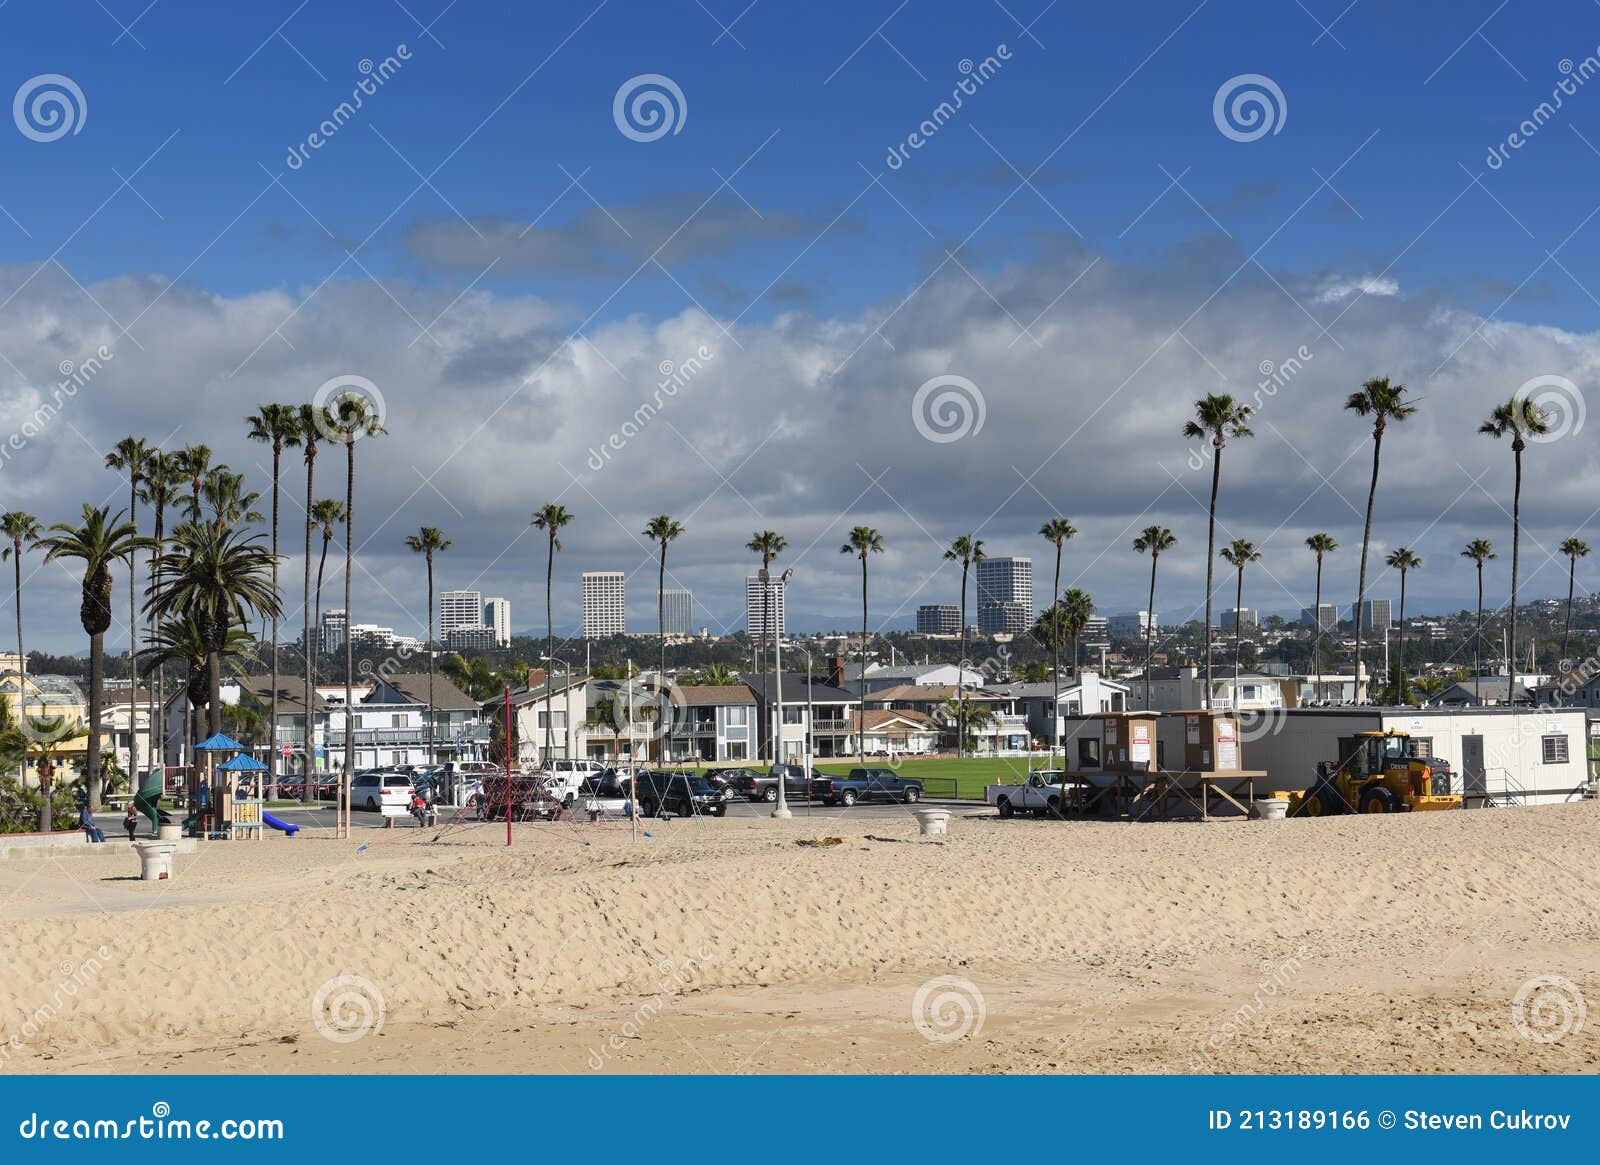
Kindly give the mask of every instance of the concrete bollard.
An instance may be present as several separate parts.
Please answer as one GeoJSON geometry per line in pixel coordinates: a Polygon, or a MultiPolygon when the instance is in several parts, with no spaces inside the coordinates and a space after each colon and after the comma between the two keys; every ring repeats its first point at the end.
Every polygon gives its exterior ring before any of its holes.
{"type": "Polygon", "coordinates": [[[1252,816],[1260,820],[1281,820],[1286,818],[1289,803],[1287,798],[1258,798],[1254,801],[1252,816]]]}
{"type": "Polygon", "coordinates": [[[182,836],[182,825],[175,823],[159,825],[157,839],[164,842],[171,841],[176,843],[182,836]]]}
{"type": "Polygon", "coordinates": [[[941,836],[947,834],[950,811],[941,809],[918,809],[913,811],[919,823],[920,833],[925,836],[941,836]]]}
{"type": "Polygon", "coordinates": [[[133,847],[139,856],[141,864],[141,880],[166,880],[171,878],[173,871],[173,855],[177,848],[176,842],[158,841],[134,841],[133,847]]]}

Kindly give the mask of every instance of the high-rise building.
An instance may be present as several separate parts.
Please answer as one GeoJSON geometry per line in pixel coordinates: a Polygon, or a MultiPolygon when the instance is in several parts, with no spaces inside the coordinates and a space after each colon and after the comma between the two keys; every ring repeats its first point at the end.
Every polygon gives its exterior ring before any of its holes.
{"type": "Polygon", "coordinates": [[[452,651],[489,651],[497,646],[494,630],[491,627],[481,624],[457,626],[445,632],[442,643],[446,649],[452,651]]]}
{"type": "Polygon", "coordinates": [[[1117,639],[1141,639],[1158,623],[1155,613],[1140,611],[1110,615],[1107,621],[1110,637],[1117,639]]]}
{"type": "Polygon", "coordinates": [[[1109,643],[1109,619],[1105,616],[1091,615],[1086,621],[1082,637],[1082,643],[1086,645],[1105,643],[1109,643]]]}
{"type": "Polygon", "coordinates": [[[1338,626],[1338,609],[1335,603],[1321,603],[1314,615],[1312,607],[1301,608],[1300,621],[1304,626],[1323,632],[1334,631],[1338,626]]]}
{"type": "Polygon", "coordinates": [[[1229,631],[1235,630],[1236,625],[1243,631],[1254,630],[1258,624],[1256,610],[1248,608],[1229,609],[1222,610],[1220,617],[1220,626],[1222,630],[1229,631]]]}
{"type": "Polygon", "coordinates": [[[484,600],[482,616],[482,623],[494,632],[494,646],[502,648],[509,647],[511,642],[510,601],[502,597],[489,597],[484,600]]]}
{"type": "Polygon", "coordinates": [[[596,638],[624,634],[626,626],[625,597],[625,575],[621,572],[584,572],[582,576],[583,630],[585,638],[596,638]]]}
{"type": "Polygon", "coordinates": [[[1033,620],[1033,565],[1030,557],[996,557],[979,560],[975,565],[978,626],[981,631],[1019,633],[1025,632],[1033,620]]]}
{"type": "Polygon", "coordinates": [[[439,596],[440,615],[439,620],[439,630],[442,636],[456,627],[476,627],[484,625],[484,602],[481,592],[473,590],[442,591],[439,596]]]}
{"type": "Polygon", "coordinates": [[[747,631],[752,636],[765,636],[770,634],[785,635],[785,584],[779,577],[772,577],[764,587],[759,575],[749,575],[746,583],[747,631]]]}
{"type": "Polygon", "coordinates": [[[916,615],[916,629],[919,634],[960,634],[960,615],[959,608],[952,604],[925,604],[918,607],[916,615]]]}
{"type": "Polygon", "coordinates": [[[322,612],[317,633],[321,652],[327,656],[343,649],[347,624],[347,617],[344,609],[326,610],[322,612]]]}
{"type": "MultiPolygon", "coordinates": [[[[1363,602],[1363,625],[1365,629],[1380,631],[1388,630],[1393,624],[1391,599],[1372,599],[1363,602]]],[[[1354,619],[1354,607],[1352,607],[1352,619],[1354,619]]]]}
{"type": "Polygon", "coordinates": [[[661,595],[663,620],[662,628],[666,634],[689,636],[691,629],[693,601],[691,591],[683,588],[670,588],[663,591],[661,595]]]}

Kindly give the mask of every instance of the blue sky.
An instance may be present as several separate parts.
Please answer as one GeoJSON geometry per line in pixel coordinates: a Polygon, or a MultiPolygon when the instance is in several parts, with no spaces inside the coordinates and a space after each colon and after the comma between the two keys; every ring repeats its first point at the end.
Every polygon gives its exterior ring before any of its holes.
{"type": "MultiPolygon", "coordinates": [[[[772,525],[807,550],[793,608],[846,615],[855,600],[836,536],[863,513],[895,534],[883,617],[903,625],[917,603],[950,599],[936,545],[976,527],[996,550],[1041,555],[1031,533],[1051,510],[1084,517],[1078,573],[1108,612],[1142,605],[1142,563],[1125,549],[1134,522],[1193,523],[1195,492],[1177,433],[1183,402],[1220,387],[1249,396],[1259,366],[1309,345],[1316,358],[1234,469],[1233,526],[1279,549],[1253,605],[1276,611],[1303,603],[1308,564],[1293,552],[1309,528],[1329,527],[1349,542],[1363,436],[1336,405],[1365,375],[1394,374],[1432,403],[1396,476],[1387,544],[1415,541],[1439,564],[1410,585],[1421,605],[1465,604],[1472,580],[1444,563],[1462,534],[1501,521],[1500,453],[1471,436],[1473,418],[1531,376],[1564,375],[1587,394],[1600,292],[1600,78],[1583,83],[1496,169],[1485,160],[1600,43],[1595,3],[1147,3],[1138,13],[1027,0],[789,5],[743,0],[514,6],[393,0],[218,7],[171,0],[12,1],[0,7],[0,91],[14,94],[44,73],[70,77],[82,93],[79,131],[48,142],[0,132],[0,399],[25,416],[61,361],[110,341],[118,359],[81,409],[8,460],[0,485],[52,521],[116,478],[82,475],[82,457],[128,431],[209,444],[259,474],[236,420],[268,394],[302,398],[331,375],[364,374],[385,388],[396,424],[373,487],[376,528],[361,542],[374,622],[421,623],[398,536],[425,520],[459,531],[455,581],[512,595],[519,627],[544,601],[524,512],[555,495],[598,519],[572,539],[570,568],[639,568],[641,519],[664,507],[697,515],[678,568],[714,629],[738,624],[747,529],[772,525]],[[967,374],[987,390],[988,427],[957,445],[902,444],[911,393],[933,373],[967,374]],[[659,367],[704,343],[719,353],[712,371],[604,474],[584,471],[585,453],[631,417],[659,367]],[[676,132],[642,143],[618,131],[613,98],[641,74],[667,75],[682,95],[676,132]],[[1236,77],[1271,78],[1275,132],[1244,142],[1219,131],[1213,98],[1236,77]],[[298,169],[286,161],[366,74],[405,45],[394,74],[298,169]],[[885,161],[986,57],[998,62],[980,88],[896,169],[885,161]]],[[[1530,518],[1540,547],[1583,525],[1595,460],[1576,440],[1560,447],[1559,487],[1530,518]]],[[[41,583],[44,637],[71,646],[71,586],[41,583]]],[[[1173,606],[1193,607],[1204,562],[1174,563],[1173,606]]],[[[1549,553],[1529,570],[1535,594],[1565,590],[1549,553]]],[[[576,584],[558,596],[558,622],[576,620],[576,584]]]]}

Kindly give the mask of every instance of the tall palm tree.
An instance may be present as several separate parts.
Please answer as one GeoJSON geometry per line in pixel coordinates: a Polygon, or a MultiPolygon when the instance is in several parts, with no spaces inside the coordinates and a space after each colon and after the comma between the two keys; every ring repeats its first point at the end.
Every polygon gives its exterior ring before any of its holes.
{"type": "Polygon", "coordinates": [[[1210,394],[1194,403],[1195,416],[1184,424],[1183,434],[1190,439],[1209,439],[1213,449],[1213,466],[1208,513],[1208,541],[1206,557],[1205,644],[1205,689],[1204,706],[1210,709],[1212,696],[1213,648],[1212,611],[1216,513],[1223,451],[1229,438],[1244,438],[1254,435],[1247,422],[1253,411],[1251,406],[1240,404],[1229,394],[1210,394]]]}
{"type": "MultiPolygon", "coordinates": [[[[660,657],[659,668],[659,680],[661,696],[664,702],[666,695],[666,642],[664,604],[665,565],[668,545],[684,533],[683,525],[668,515],[663,514],[649,520],[643,534],[659,546],[658,592],[658,620],[660,657]]],[[[658,726],[662,731],[657,744],[657,761],[664,760],[667,743],[665,702],[661,709],[663,720],[658,726]]]]}
{"type": "Polygon", "coordinates": [[[246,628],[252,613],[266,621],[280,608],[279,598],[271,585],[271,552],[259,543],[259,537],[205,522],[189,522],[175,530],[172,548],[162,555],[160,582],[149,590],[147,604],[149,611],[164,620],[193,615],[203,630],[207,649],[208,731],[215,734],[223,729],[220,692],[222,663],[231,630],[246,628]]]}
{"type": "Polygon", "coordinates": [[[1063,594],[1057,603],[1061,632],[1070,640],[1071,645],[1074,677],[1078,674],[1078,664],[1080,639],[1095,609],[1092,597],[1080,588],[1071,588],[1063,594]]]}
{"type": "Polygon", "coordinates": [[[552,703],[552,678],[555,664],[553,626],[553,556],[563,548],[558,533],[573,520],[573,516],[565,507],[555,503],[547,503],[533,514],[531,524],[547,533],[547,581],[546,588],[547,644],[545,676],[545,738],[544,755],[547,765],[552,757],[554,711],[552,703]]]}
{"type": "Polygon", "coordinates": [[[1235,568],[1237,577],[1236,585],[1235,626],[1234,679],[1229,706],[1237,710],[1239,679],[1241,671],[1242,647],[1242,585],[1245,569],[1248,563],[1260,560],[1261,554],[1249,540],[1236,539],[1220,552],[1220,556],[1235,568]]]}
{"type": "MultiPolygon", "coordinates": [[[[787,548],[787,540],[776,532],[764,530],[755,532],[745,548],[761,558],[763,574],[769,574],[772,561],[787,548]]],[[[763,600],[763,610],[761,634],[764,641],[757,660],[756,672],[758,676],[763,672],[773,633],[770,603],[771,592],[769,583],[763,582],[762,592],[763,600]]],[[[763,725],[757,724],[757,755],[761,755],[761,736],[763,725]]]]}
{"type": "Polygon", "coordinates": [[[1398,642],[1398,655],[1395,684],[1398,704],[1407,704],[1405,646],[1405,600],[1407,575],[1410,570],[1421,568],[1423,560],[1407,547],[1396,547],[1386,558],[1386,565],[1400,572],[1400,596],[1398,642]]]}
{"type": "Polygon", "coordinates": [[[189,485],[190,495],[188,503],[190,521],[199,521],[201,514],[201,492],[212,463],[212,451],[205,445],[196,444],[188,446],[176,455],[182,478],[189,485]]]}
{"type": "MultiPolygon", "coordinates": [[[[9,511],[0,516],[0,535],[10,544],[0,550],[0,558],[12,558],[14,562],[14,601],[16,616],[19,681],[17,724],[26,724],[27,666],[23,631],[21,561],[24,550],[33,546],[41,533],[41,523],[33,515],[20,511],[9,511]]],[[[22,758],[24,778],[26,769],[26,749],[22,758]]],[[[47,832],[47,826],[40,827],[47,832]]]]}
{"type": "Polygon", "coordinates": [[[1321,626],[1320,601],[1324,556],[1338,549],[1338,543],[1327,532],[1319,532],[1306,538],[1305,546],[1314,553],[1316,562],[1316,575],[1313,610],[1313,665],[1319,691],[1322,680],[1320,648],[1324,632],[1321,626]]]}
{"type": "Polygon", "coordinates": [[[1590,555],[1591,547],[1578,537],[1572,536],[1565,539],[1560,545],[1560,552],[1569,559],[1569,589],[1566,604],[1565,622],[1561,653],[1563,662],[1568,659],[1568,648],[1572,619],[1575,585],[1575,570],[1577,559],[1590,555]]]}
{"type": "MultiPolygon", "coordinates": [[[[153,510],[153,535],[147,585],[154,585],[158,578],[158,562],[167,542],[166,527],[167,508],[174,503],[185,481],[181,455],[155,450],[146,471],[140,497],[153,510]]],[[[151,757],[165,764],[160,729],[161,711],[165,705],[165,665],[153,667],[154,684],[150,685],[151,695],[150,716],[151,757]]],[[[147,618],[147,642],[151,641],[157,630],[154,617],[147,618]]]]}
{"type": "MultiPolygon", "coordinates": [[[[245,418],[249,439],[269,446],[271,451],[271,528],[272,582],[274,590],[278,590],[278,573],[281,560],[279,543],[282,457],[285,449],[298,446],[300,439],[298,411],[293,405],[270,403],[259,406],[256,412],[245,418]]],[[[268,741],[269,756],[268,795],[275,796],[279,767],[278,722],[279,706],[279,620],[274,616],[271,625],[270,669],[271,677],[268,741]]]]}
{"type": "MultiPolygon", "coordinates": [[[[176,663],[183,667],[189,713],[185,732],[189,754],[193,756],[193,746],[205,736],[199,712],[208,703],[210,647],[207,630],[199,616],[192,612],[183,612],[155,624],[140,659],[140,668],[145,674],[160,673],[166,665],[176,663]]],[[[222,653],[224,663],[245,660],[250,654],[255,642],[243,627],[230,626],[225,638],[222,653]]]]}
{"type": "MultiPolygon", "coordinates": [[[[137,507],[146,474],[150,471],[157,453],[144,439],[131,435],[122,439],[104,458],[105,468],[128,474],[130,493],[129,522],[134,525],[137,535],[137,507]]],[[[137,553],[130,558],[128,586],[129,636],[130,705],[136,699],[137,689],[135,674],[139,643],[137,611],[137,553]]],[[[130,776],[136,785],[138,779],[136,759],[137,748],[130,730],[130,776]]],[[[136,724],[137,715],[134,711],[130,716],[130,727],[136,724]]]]}
{"type": "Polygon", "coordinates": [[[46,552],[45,562],[74,558],[83,564],[79,621],[90,638],[90,686],[84,780],[89,791],[91,811],[99,811],[101,793],[100,754],[101,712],[103,701],[104,660],[104,636],[112,621],[112,564],[129,558],[141,544],[133,524],[124,520],[122,511],[113,515],[106,507],[83,506],[80,525],[59,522],[50,526],[50,533],[39,539],[38,546],[46,552]]]}
{"type": "Polygon", "coordinates": [[[344,590],[346,632],[344,637],[345,671],[345,752],[343,774],[341,779],[343,795],[348,799],[350,781],[354,774],[355,742],[353,707],[353,689],[354,667],[352,626],[353,523],[355,479],[355,448],[361,439],[385,434],[380,416],[370,399],[358,391],[347,391],[333,400],[327,409],[333,424],[332,438],[346,447],[345,549],[344,590]]]}
{"type": "MultiPolygon", "coordinates": [[[[870,526],[858,526],[851,529],[844,544],[840,547],[840,554],[858,556],[861,564],[862,592],[862,625],[860,651],[860,692],[863,698],[866,690],[865,679],[867,661],[868,623],[868,558],[870,554],[880,554],[884,552],[884,540],[880,532],[870,526]]],[[[865,761],[864,734],[858,734],[859,760],[865,761]]]]}
{"type": "Polygon", "coordinates": [[[427,755],[429,766],[435,764],[435,747],[434,638],[434,555],[450,548],[453,544],[437,527],[422,526],[416,535],[407,536],[405,545],[414,552],[424,555],[426,562],[428,625],[426,643],[428,670],[427,755]]]}
{"type": "Polygon", "coordinates": [[[1149,591],[1149,606],[1145,631],[1146,646],[1145,669],[1145,706],[1148,711],[1151,704],[1151,670],[1153,662],[1153,636],[1156,624],[1155,595],[1157,565],[1160,554],[1173,548],[1176,543],[1176,538],[1170,529],[1159,525],[1150,525],[1145,528],[1132,544],[1136,552],[1151,554],[1151,573],[1149,591]]]}
{"type": "MultiPolygon", "coordinates": [[[[1061,564],[1064,544],[1079,532],[1067,518],[1059,516],[1043,522],[1039,530],[1040,536],[1053,545],[1055,553],[1053,583],[1051,592],[1052,603],[1060,591],[1061,564]]],[[[1060,716],[1059,639],[1051,646],[1053,695],[1052,706],[1052,739],[1051,768],[1055,766],[1055,757],[1060,747],[1060,716]]]]}
{"type": "MultiPolygon", "coordinates": [[[[314,700],[315,670],[320,652],[313,647],[311,561],[313,496],[314,477],[319,440],[332,431],[332,419],[325,407],[307,402],[296,406],[296,424],[299,432],[306,475],[305,511],[307,515],[305,527],[303,571],[303,698],[304,716],[302,802],[312,801],[311,771],[314,761],[314,700]]],[[[346,612],[346,639],[350,622],[346,612]]],[[[320,573],[318,600],[320,621],[320,573]]],[[[338,519],[343,520],[342,503],[338,519]]],[[[324,540],[324,563],[327,544],[324,540]]]]}
{"type": "Polygon", "coordinates": [[[308,528],[316,527],[321,529],[322,541],[316,578],[314,621],[312,625],[319,640],[313,656],[321,656],[320,635],[321,598],[327,553],[335,532],[335,526],[344,520],[344,503],[336,499],[318,499],[311,507],[311,521],[308,528]]]}
{"type": "MultiPolygon", "coordinates": [[[[944,559],[961,562],[962,578],[960,596],[961,625],[960,630],[960,650],[957,667],[958,708],[964,724],[965,708],[965,679],[967,640],[966,605],[969,573],[972,564],[985,558],[982,540],[969,535],[962,535],[957,537],[943,555],[944,559]]],[[[958,732],[958,757],[965,757],[965,742],[958,732]]],[[[863,674],[863,696],[866,691],[863,674]]],[[[1076,675],[1076,659],[1074,659],[1074,670],[1076,675]]]]}
{"type": "Polygon", "coordinates": [[[230,470],[224,465],[217,465],[208,472],[202,486],[202,501],[210,513],[211,524],[217,529],[263,520],[263,515],[254,508],[260,497],[259,493],[246,489],[244,475],[230,470]]]}
{"type": "Polygon", "coordinates": [[[1528,436],[1540,436],[1549,433],[1549,426],[1541,407],[1528,398],[1514,397],[1495,408],[1488,419],[1480,425],[1479,432],[1497,440],[1510,435],[1514,460],[1513,541],[1511,560],[1508,660],[1508,697],[1514,685],[1517,665],[1518,591],[1520,543],[1520,501],[1522,481],[1522,456],[1528,436]]]}
{"type": "Polygon", "coordinates": [[[1470,541],[1460,554],[1475,562],[1477,577],[1477,601],[1474,644],[1474,676],[1475,698],[1481,706],[1481,663],[1483,604],[1483,562],[1498,558],[1489,539],[1478,538],[1470,541]]]}
{"type": "Polygon", "coordinates": [[[1382,440],[1390,423],[1402,423],[1417,411],[1417,407],[1407,396],[1408,391],[1404,385],[1392,384],[1387,376],[1367,380],[1359,390],[1350,394],[1345,401],[1345,409],[1372,421],[1373,455],[1358,574],[1358,591],[1353,615],[1355,635],[1355,684],[1358,700],[1361,688],[1365,589],[1371,532],[1380,467],[1382,440]]]}

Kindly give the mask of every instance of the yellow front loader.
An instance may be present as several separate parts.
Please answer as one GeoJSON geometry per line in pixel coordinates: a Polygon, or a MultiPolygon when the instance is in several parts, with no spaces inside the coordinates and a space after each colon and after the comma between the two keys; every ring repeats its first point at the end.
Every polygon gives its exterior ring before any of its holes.
{"type": "Polygon", "coordinates": [[[1409,735],[1399,730],[1358,732],[1353,750],[1341,762],[1319,762],[1317,780],[1310,789],[1290,794],[1289,816],[1319,817],[1347,813],[1386,813],[1410,811],[1434,811],[1461,808],[1463,797],[1450,793],[1448,773],[1436,775],[1428,760],[1409,756],[1409,735]]]}

